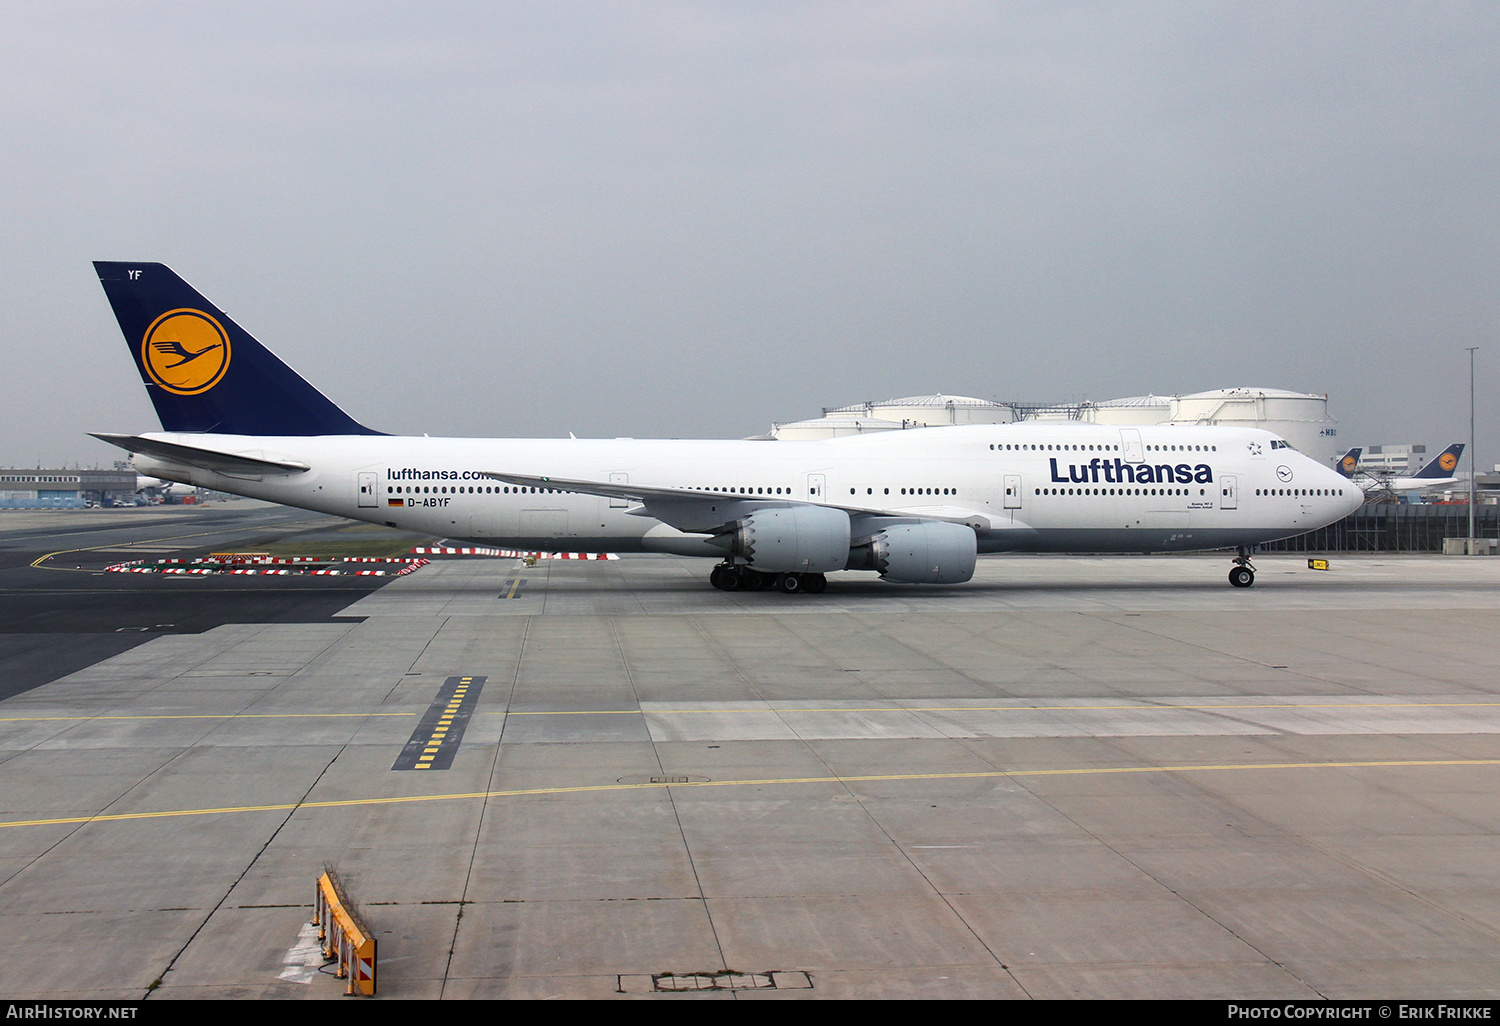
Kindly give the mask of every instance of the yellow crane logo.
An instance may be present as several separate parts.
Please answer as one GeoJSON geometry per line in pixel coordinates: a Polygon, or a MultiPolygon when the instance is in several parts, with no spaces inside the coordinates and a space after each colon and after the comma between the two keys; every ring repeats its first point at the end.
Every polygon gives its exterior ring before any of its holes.
{"type": "Polygon", "coordinates": [[[142,364],[154,382],[170,392],[182,395],[198,394],[214,387],[224,376],[230,361],[230,343],[226,332],[216,319],[198,310],[178,309],[163,314],[154,321],[145,334],[141,348],[142,364]]]}

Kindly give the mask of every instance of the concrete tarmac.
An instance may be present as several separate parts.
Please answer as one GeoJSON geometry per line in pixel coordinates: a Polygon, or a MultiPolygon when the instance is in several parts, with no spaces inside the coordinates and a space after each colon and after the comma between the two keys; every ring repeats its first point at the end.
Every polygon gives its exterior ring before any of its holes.
{"type": "Polygon", "coordinates": [[[109,564],[229,550],[244,551],[303,537],[313,542],[350,529],[351,521],[245,500],[207,506],[162,506],[121,509],[0,512],[0,700],[125,651],[162,634],[197,633],[227,623],[268,622],[323,622],[382,583],[378,578],[306,577],[277,582],[275,578],[213,578],[100,573],[109,564]]]}
{"type": "Polygon", "coordinates": [[[823,596],[713,592],[704,561],[636,556],[608,562],[443,561],[365,594],[324,622],[236,624],[162,636],[0,702],[0,915],[8,940],[0,987],[8,996],[337,998],[343,985],[310,966],[305,931],[317,873],[335,865],[379,940],[381,998],[1059,998],[1500,997],[1500,680],[1496,677],[1500,560],[1429,557],[1337,557],[1325,573],[1292,556],[1261,557],[1255,589],[1230,589],[1226,556],[1195,557],[1009,557],[983,560],[973,584],[924,590],[840,573],[823,596]],[[461,738],[433,742],[426,732],[456,677],[476,681],[461,738]],[[413,753],[442,748],[447,768],[411,769],[413,753]]]}

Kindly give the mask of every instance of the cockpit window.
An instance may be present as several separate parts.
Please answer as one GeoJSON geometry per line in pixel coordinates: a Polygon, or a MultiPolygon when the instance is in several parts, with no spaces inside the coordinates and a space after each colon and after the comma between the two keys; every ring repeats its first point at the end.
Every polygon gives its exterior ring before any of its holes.
{"type": "Polygon", "coordinates": [[[1278,439],[1273,439],[1271,442],[1271,449],[1295,449],[1288,442],[1278,439]]]}

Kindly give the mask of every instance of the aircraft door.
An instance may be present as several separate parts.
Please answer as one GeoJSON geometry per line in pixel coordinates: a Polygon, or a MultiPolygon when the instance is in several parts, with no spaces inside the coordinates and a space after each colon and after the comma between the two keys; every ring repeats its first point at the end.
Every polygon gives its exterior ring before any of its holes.
{"type": "Polygon", "coordinates": [[[377,472],[359,472],[357,476],[358,487],[357,492],[358,500],[356,505],[360,508],[374,508],[378,506],[377,485],[379,476],[377,472]]]}
{"type": "MultiPolygon", "coordinates": [[[[628,499],[617,497],[610,497],[608,505],[610,509],[622,509],[627,508],[630,504],[628,499]]],[[[611,484],[628,484],[629,478],[628,473],[622,472],[613,472],[609,474],[611,484]]]]}
{"type": "Polygon", "coordinates": [[[1237,475],[1221,475],[1220,480],[1220,508],[1227,510],[1237,509],[1237,475]]]}
{"type": "Polygon", "coordinates": [[[809,496],[810,500],[817,502],[825,502],[825,491],[826,487],[825,474],[808,474],[807,479],[809,496]]]}
{"type": "Polygon", "coordinates": [[[1021,475],[1004,475],[1004,509],[1018,509],[1022,508],[1021,493],[1021,475]]]}
{"type": "Polygon", "coordinates": [[[1137,429],[1122,429],[1120,433],[1125,462],[1134,464],[1144,462],[1144,449],[1140,434],[1137,429]]]}

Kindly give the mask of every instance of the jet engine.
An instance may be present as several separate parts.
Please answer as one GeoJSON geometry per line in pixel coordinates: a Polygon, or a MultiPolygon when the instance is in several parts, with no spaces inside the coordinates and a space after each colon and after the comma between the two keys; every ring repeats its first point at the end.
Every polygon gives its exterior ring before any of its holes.
{"type": "Polygon", "coordinates": [[[884,528],[870,539],[867,558],[870,568],[877,570],[885,580],[901,583],[941,584],[962,583],[972,579],[976,563],[976,536],[974,530],[964,525],[932,521],[897,525],[884,528]]]}
{"type": "Polygon", "coordinates": [[[757,570],[779,573],[819,573],[844,569],[849,558],[851,529],[849,515],[843,511],[826,507],[799,505],[756,510],[737,522],[732,530],[714,540],[757,570]]]}

